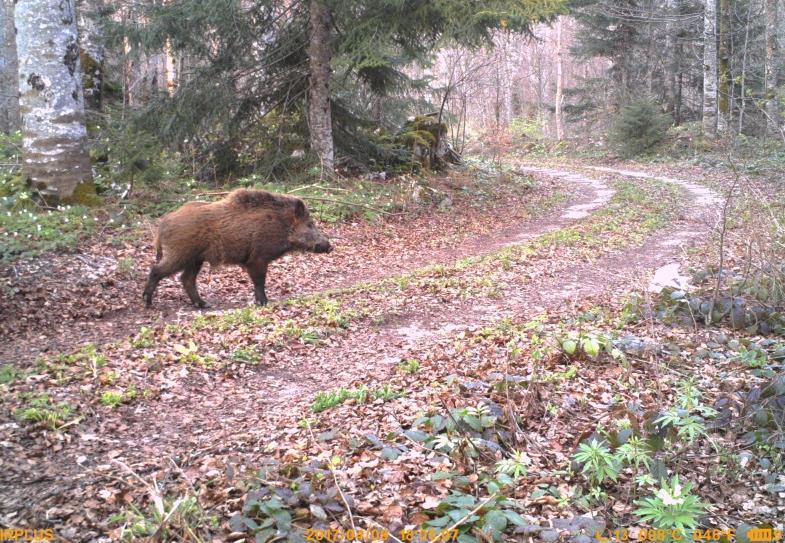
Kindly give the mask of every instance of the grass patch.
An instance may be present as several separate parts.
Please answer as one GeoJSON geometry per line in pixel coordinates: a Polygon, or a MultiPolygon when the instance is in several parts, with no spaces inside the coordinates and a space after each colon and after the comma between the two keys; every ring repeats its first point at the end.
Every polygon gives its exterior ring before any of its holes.
{"type": "Polygon", "coordinates": [[[103,406],[115,408],[122,404],[134,402],[138,395],[137,390],[135,385],[131,384],[124,390],[111,390],[103,392],[100,397],[100,402],[103,406]]]}
{"type": "Polygon", "coordinates": [[[239,347],[233,350],[231,356],[232,359],[239,362],[253,365],[258,364],[261,358],[261,354],[259,351],[257,346],[251,345],[252,346],[239,347]]]}
{"type": "Polygon", "coordinates": [[[66,402],[61,402],[55,403],[48,393],[36,394],[25,393],[20,396],[25,406],[16,410],[15,415],[18,420],[23,423],[30,424],[42,423],[50,429],[55,430],[59,429],[70,420],[74,412],[73,407],[66,402]]]}
{"type": "Polygon", "coordinates": [[[15,381],[21,378],[24,374],[24,372],[15,366],[11,364],[4,364],[0,366],[0,385],[6,385],[11,384],[15,381]]]}
{"type": "Polygon", "coordinates": [[[363,404],[367,402],[369,398],[376,400],[379,399],[386,401],[390,401],[403,395],[403,393],[395,390],[389,384],[379,388],[371,390],[364,386],[359,387],[354,389],[338,388],[328,391],[320,391],[316,393],[311,409],[315,414],[340,405],[350,399],[354,400],[359,404],[363,404]]]}
{"type": "Polygon", "coordinates": [[[59,251],[75,247],[79,241],[90,235],[100,221],[94,210],[81,206],[62,206],[54,210],[38,210],[32,202],[24,203],[28,198],[22,199],[23,192],[16,197],[11,205],[7,205],[8,200],[0,200],[0,237],[3,241],[0,245],[0,262],[7,263],[20,258],[35,256],[48,251],[59,251]]]}

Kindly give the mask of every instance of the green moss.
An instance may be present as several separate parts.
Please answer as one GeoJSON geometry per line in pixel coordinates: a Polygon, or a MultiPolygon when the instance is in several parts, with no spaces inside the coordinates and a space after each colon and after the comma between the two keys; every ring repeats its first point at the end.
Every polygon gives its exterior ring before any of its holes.
{"type": "Polygon", "coordinates": [[[80,60],[83,76],[83,84],[85,88],[92,88],[95,83],[93,77],[96,72],[100,70],[100,66],[91,55],[84,50],[80,50],[80,60]]]}
{"type": "Polygon", "coordinates": [[[406,145],[412,146],[417,145],[426,148],[433,148],[436,144],[436,140],[430,132],[421,130],[414,130],[401,133],[398,137],[398,141],[406,145]]]}
{"type": "Polygon", "coordinates": [[[433,116],[420,115],[422,116],[416,116],[414,120],[406,123],[405,128],[420,131],[426,131],[432,134],[435,140],[447,133],[447,124],[438,122],[433,116]]]}
{"type": "Polygon", "coordinates": [[[69,204],[76,204],[91,207],[97,206],[101,203],[101,199],[97,196],[95,184],[93,181],[86,181],[77,185],[71,197],[63,199],[62,203],[69,204]]]}

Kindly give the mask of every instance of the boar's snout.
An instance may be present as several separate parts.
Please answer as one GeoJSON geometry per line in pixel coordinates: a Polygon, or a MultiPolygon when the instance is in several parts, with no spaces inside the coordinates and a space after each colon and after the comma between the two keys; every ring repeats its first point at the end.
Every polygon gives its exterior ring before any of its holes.
{"type": "Polygon", "coordinates": [[[317,227],[313,220],[309,219],[296,225],[289,238],[291,244],[294,249],[299,250],[317,253],[327,253],[331,251],[332,247],[329,240],[317,227]]]}
{"type": "Polygon", "coordinates": [[[327,253],[331,252],[333,248],[327,239],[318,243],[314,247],[313,252],[318,253],[327,253]]]}

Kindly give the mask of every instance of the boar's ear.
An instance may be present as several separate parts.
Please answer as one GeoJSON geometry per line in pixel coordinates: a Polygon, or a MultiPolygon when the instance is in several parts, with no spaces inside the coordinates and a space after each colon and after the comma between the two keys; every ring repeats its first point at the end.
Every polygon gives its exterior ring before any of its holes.
{"type": "Polygon", "coordinates": [[[304,219],[306,216],[306,209],[304,204],[302,200],[296,199],[294,203],[294,214],[296,219],[304,219]]]}

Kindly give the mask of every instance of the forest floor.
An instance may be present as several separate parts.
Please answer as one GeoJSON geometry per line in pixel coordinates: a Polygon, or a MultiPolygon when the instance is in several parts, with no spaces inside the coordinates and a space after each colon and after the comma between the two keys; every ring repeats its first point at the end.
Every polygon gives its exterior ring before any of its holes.
{"type": "MultiPolygon", "coordinates": [[[[140,294],[152,256],[149,236],[115,236],[81,246],[77,252],[21,261],[1,271],[6,293],[0,316],[3,400],[0,424],[0,525],[54,530],[62,540],[315,541],[319,528],[389,530],[391,540],[412,540],[412,528],[450,529],[464,541],[568,539],[583,543],[618,528],[640,528],[639,501],[660,488],[649,472],[690,482],[705,505],[697,520],[702,528],[731,529],[780,523],[785,516],[782,433],[768,432],[766,419],[750,439],[750,408],[773,420],[782,415],[752,391],[780,372],[785,355],[774,324],[741,330],[722,320],[706,328],[682,311],[712,287],[721,232],[726,244],[725,270],[739,269],[751,222],[723,223],[724,194],[739,180],[727,174],[652,166],[517,162],[510,164],[516,178],[534,178],[533,184],[508,180],[498,199],[478,205],[457,177],[451,181],[458,197],[442,209],[375,222],[346,222],[324,228],[336,247],[330,255],[290,255],[270,267],[267,308],[249,306],[253,288],[238,268],[203,270],[199,290],[211,307],[192,310],[175,278],[162,282],[153,309],[143,309],[140,294]],[[573,455],[591,437],[605,444],[617,471],[611,478],[577,463],[573,455]],[[630,434],[647,439],[644,452],[627,457],[630,434]],[[652,422],[670,412],[670,422],[652,422]]],[[[757,190],[773,191],[767,180],[744,180],[757,190]]]]}

